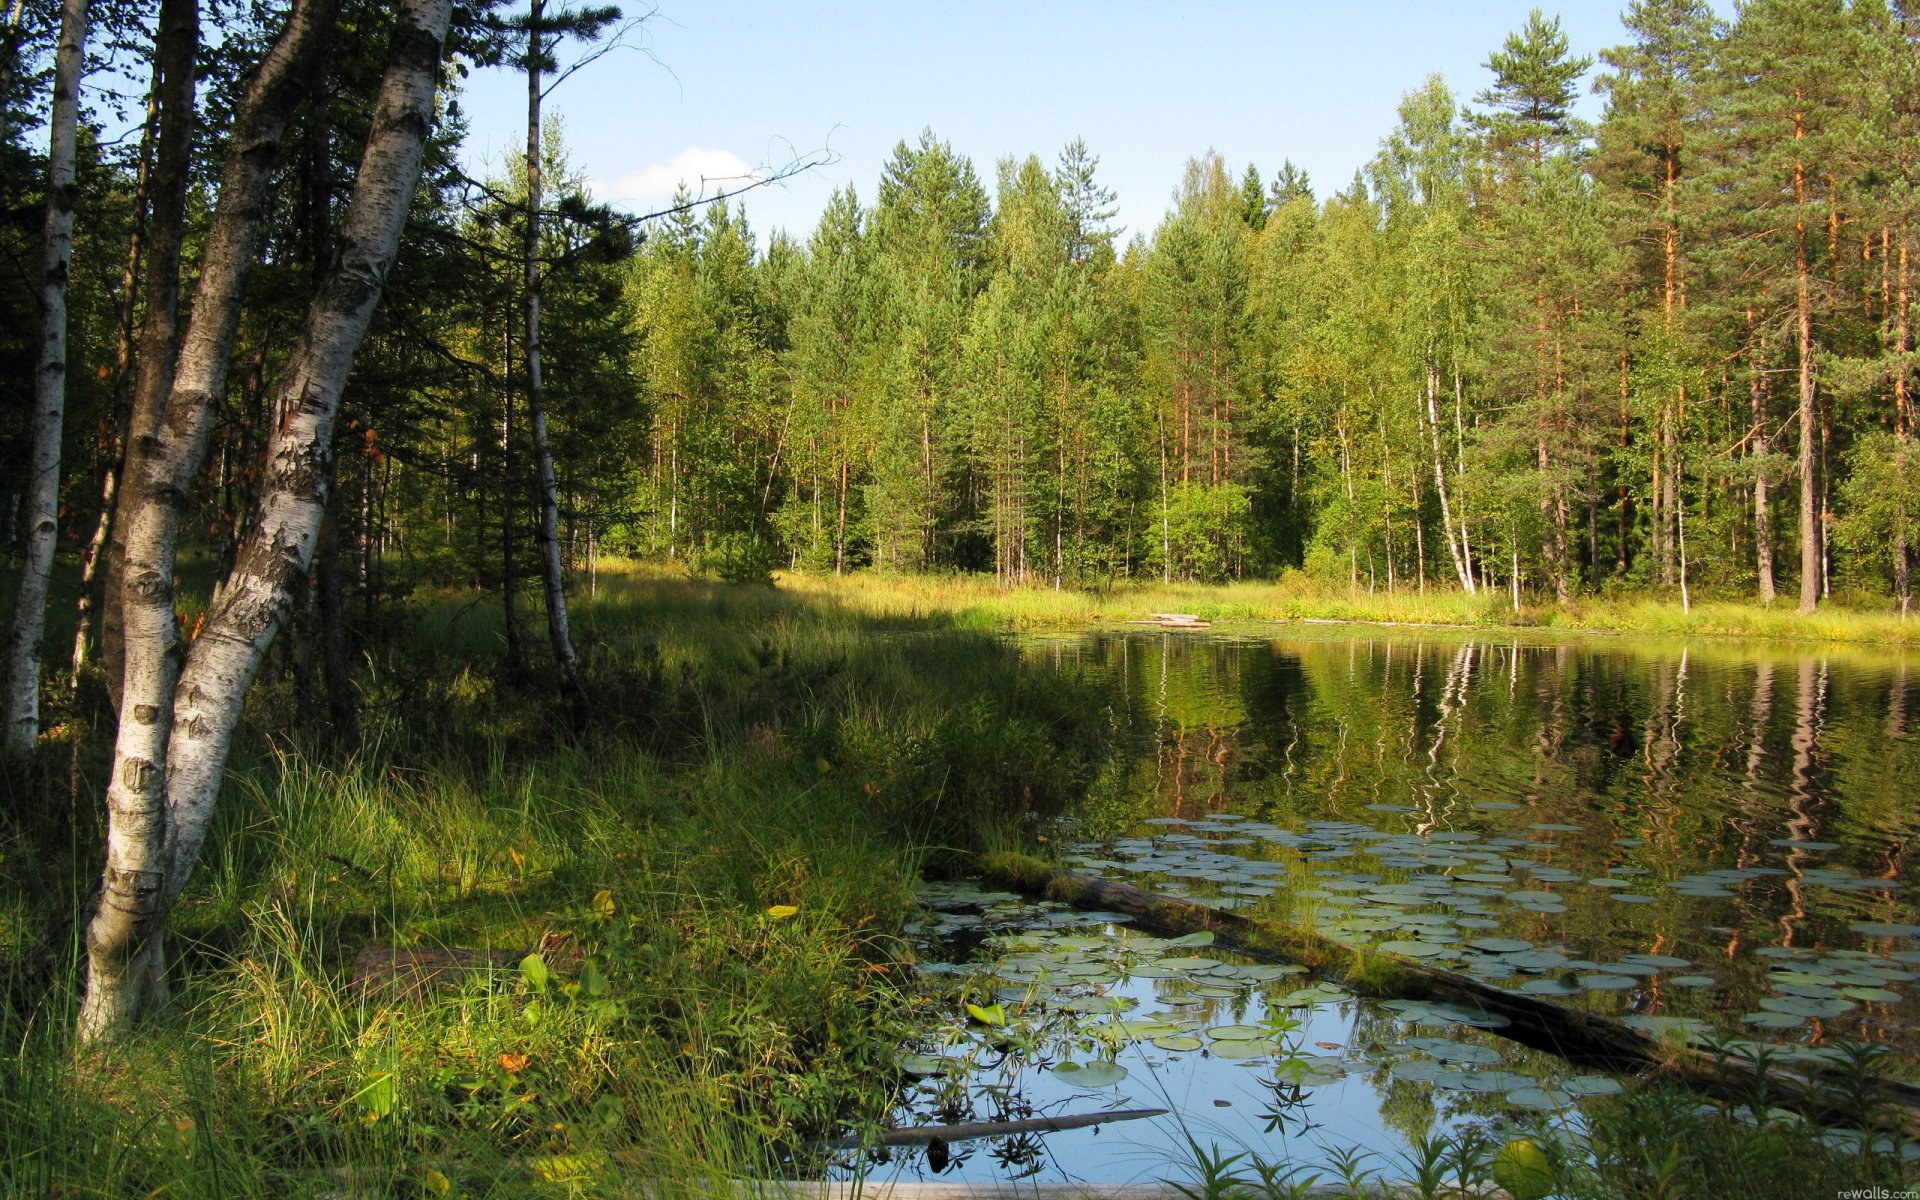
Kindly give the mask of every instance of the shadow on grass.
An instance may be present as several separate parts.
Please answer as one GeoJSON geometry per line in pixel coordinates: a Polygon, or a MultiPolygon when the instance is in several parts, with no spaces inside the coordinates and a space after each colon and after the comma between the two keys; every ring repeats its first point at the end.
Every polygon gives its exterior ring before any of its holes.
{"type": "Polygon", "coordinates": [[[576,617],[596,708],[584,734],[572,730],[544,662],[507,670],[497,601],[427,594],[404,606],[392,635],[361,648],[359,745],[332,741],[300,627],[277,650],[251,700],[205,855],[172,923],[174,1004],[105,1052],[78,1050],[69,1036],[81,977],[75,915],[99,869],[110,730],[98,695],[49,695],[49,735],[36,762],[9,774],[0,927],[9,999],[0,1030],[19,1051],[0,1071],[0,1190],[22,1194],[321,1194],[348,1176],[383,1194],[566,1191],[572,1174],[684,1179],[815,1170],[813,1143],[845,1122],[886,1112],[905,1009],[899,931],[918,875],[965,860],[979,840],[1057,810],[1083,789],[1104,749],[1106,699],[1085,683],[1023,668],[1003,639],[919,620],[868,617],[817,596],[650,576],[606,577],[576,617]],[[353,957],[367,943],[524,949],[557,944],[549,974],[467,985],[414,1005],[361,995],[347,979],[353,957]]]}

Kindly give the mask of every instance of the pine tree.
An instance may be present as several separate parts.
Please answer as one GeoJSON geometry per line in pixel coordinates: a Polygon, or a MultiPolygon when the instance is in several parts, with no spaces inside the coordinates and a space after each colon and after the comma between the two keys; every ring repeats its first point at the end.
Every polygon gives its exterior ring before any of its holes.
{"type": "Polygon", "coordinates": [[[1713,122],[1723,135],[1714,147],[1714,192],[1721,201],[1720,219],[1729,227],[1722,244],[1746,246],[1743,289],[1753,300],[1761,328],[1779,330],[1796,377],[1799,494],[1800,610],[1813,612],[1827,588],[1821,467],[1823,423],[1818,368],[1823,260],[1830,260],[1837,241],[1823,236],[1828,225],[1837,230],[1840,214],[1837,204],[1846,167],[1845,147],[1854,132],[1848,118],[1850,83],[1861,62],[1858,30],[1840,0],[1753,0],[1719,45],[1713,103],[1713,122]]]}
{"type": "MultiPolygon", "coordinates": [[[[1714,33],[1712,13],[1701,0],[1637,0],[1623,17],[1636,39],[1603,55],[1612,70],[1597,83],[1610,102],[1599,136],[1598,173],[1609,185],[1640,255],[1630,284],[1635,302],[1655,297],[1659,314],[1643,347],[1623,349],[1623,356],[1673,363],[1689,355],[1687,315],[1692,257],[1687,228],[1698,223],[1696,173],[1704,136],[1705,102],[1714,33]]],[[[1647,460],[1651,475],[1648,509],[1652,515],[1652,544],[1663,584],[1677,580],[1678,523],[1685,498],[1679,486],[1679,433],[1688,405],[1683,371],[1672,389],[1651,398],[1649,453],[1632,453],[1631,426],[1623,412],[1621,459],[1647,460]]],[[[1773,590],[1768,499],[1767,423],[1763,399],[1755,415],[1754,500],[1758,586],[1762,602],[1771,602],[1773,590]]],[[[1616,494],[1624,544],[1629,488],[1623,477],[1616,494]]],[[[1623,543],[1617,561],[1625,564],[1631,554],[1623,543]]]]}
{"type": "Polygon", "coordinates": [[[1508,36],[1501,50],[1492,53],[1484,65],[1496,75],[1494,85],[1476,96],[1474,101],[1491,111],[1474,117],[1475,123],[1487,133],[1494,156],[1504,158],[1518,152],[1527,161],[1538,166],[1556,144],[1563,144],[1576,133],[1577,123],[1571,113],[1579,79],[1592,66],[1592,58],[1572,56],[1558,17],[1545,18],[1540,9],[1533,9],[1521,31],[1508,36]]]}

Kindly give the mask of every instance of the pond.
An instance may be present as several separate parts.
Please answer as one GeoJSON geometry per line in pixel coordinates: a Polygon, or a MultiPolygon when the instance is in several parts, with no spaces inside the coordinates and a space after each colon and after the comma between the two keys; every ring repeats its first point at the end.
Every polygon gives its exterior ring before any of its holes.
{"type": "MultiPolygon", "coordinates": [[[[1651,1033],[1830,1061],[1881,1051],[1879,1069],[1910,1077],[1920,1059],[1920,916],[1911,886],[1920,812],[1920,674],[1906,657],[1726,643],[1662,645],[1607,638],[1554,641],[1478,634],[1289,625],[1198,633],[1104,632],[1020,640],[1027,665],[1101,681],[1112,698],[1113,752],[1081,807],[1050,833],[1074,868],[1325,933],[1626,1020],[1651,1033]]],[[[1081,914],[957,882],[933,886],[919,935],[923,979],[937,985],[925,1036],[903,1053],[916,1079],[895,1118],[902,1126],[1165,1107],[1167,1116],[901,1150],[849,1167],[884,1177],[1125,1181],[1191,1171],[1195,1147],[1241,1150],[1338,1175],[1357,1153],[1388,1175],[1410,1175],[1425,1138],[1482,1127],[1497,1141],[1524,1124],[1577,1140],[1581,1105],[1621,1085],[1503,1040],[1491,1015],[1442,1005],[1370,1002],[1281,968],[1233,960],[1206,943],[1140,936],[1117,914],[1081,914]]]]}

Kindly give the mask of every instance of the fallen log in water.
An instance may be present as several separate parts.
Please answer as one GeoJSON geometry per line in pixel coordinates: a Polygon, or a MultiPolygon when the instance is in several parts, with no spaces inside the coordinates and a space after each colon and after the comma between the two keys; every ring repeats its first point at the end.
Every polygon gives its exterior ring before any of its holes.
{"type": "Polygon", "coordinates": [[[1252,958],[1294,963],[1372,997],[1436,1000],[1472,1006],[1507,1019],[1498,1034],[1580,1065],[1665,1078],[1744,1103],[1758,1096],[1817,1118],[1853,1126],[1869,1122],[1920,1137],[1920,1086],[1893,1080],[1844,1078],[1835,1071],[1803,1071],[1685,1047],[1655,1039],[1616,1020],[1370,948],[1356,948],[1303,928],[1286,926],[1062,868],[1026,855],[1002,853],[982,856],[982,872],[996,884],[1083,908],[1126,913],[1151,932],[1177,935],[1210,930],[1222,946],[1252,958]]]}
{"type": "Polygon", "coordinates": [[[845,1137],[827,1143],[828,1149],[839,1150],[856,1149],[868,1145],[895,1147],[925,1145],[935,1141],[949,1142],[1032,1133],[1055,1132],[1091,1127],[1112,1122],[1149,1118],[1168,1114],[1170,1110],[1156,1108],[1113,1110],[1103,1112],[1041,1117],[995,1122],[973,1122],[948,1125],[931,1125],[889,1130],[870,1143],[856,1136],[845,1137]]]}

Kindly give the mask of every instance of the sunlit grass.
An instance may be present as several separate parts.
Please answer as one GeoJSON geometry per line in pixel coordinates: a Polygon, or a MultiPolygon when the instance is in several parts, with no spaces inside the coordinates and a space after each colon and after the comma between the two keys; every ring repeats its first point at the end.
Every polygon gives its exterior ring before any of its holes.
{"type": "Polygon", "coordinates": [[[340,748],[311,720],[313,679],[270,667],[252,704],[208,851],[174,921],[175,1004],[102,1054],[78,1051],[69,1037],[80,975],[68,913],[98,868],[98,787],[107,747],[73,701],[78,758],[7,779],[20,833],[1,854],[9,1002],[0,1025],[13,1054],[0,1068],[0,1195],[566,1195],[644,1181],[650,1194],[717,1180],[815,1174],[823,1136],[888,1110],[906,1001],[899,932],[923,869],[963,864],[982,839],[1014,839],[1025,814],[1057,809],[1083,785],[1098,730],[1085,684],[1019,669],[1017,651],[990,636],[878,637],[870,617],[807,597],[640,572],[607,578],[578,621],[598,708],[585,738],[570,733],[532,643],[523,674],[502,670],[499,601],[448,592],[409,605],[404,635],[368,647],[358,747],[340,748]],[[517,972],[484,973],[415,1004],[353,986],[351,962],[365,945],[523,951],[560,936],[545,991],[517,972]]]}
{"type": "Polygon", "coordinates": [[[1204,584],[1123,583],[1101,590],[999,587],[990,577],[963,575],[779,574],[779,589],[836,603],[866,615],[900,621],[934,621],[964,628],[1035,628],[1126,623],[1156,612],[1186,612],[1212,622],[1321,621],[1477,629],[1515,628],[1643,634],[1660,637],[1709,637],[1920,646],[1920,622],[1888,609],[1830,605],[1804,616],[1786,598],[1770,607],[1722,600],[1695,602],[1688,611],[1678,600],[1636,595],[1581,597],[1563,605],[1525,596],[1517,612],[1503,590],[1469,595],[1455,588],[1355,590],[1315,582],[1296,571],[1275,581],[1204,584]]]}
{"type": "MultiPolygon", "coordinates": [[[[565,728],[542,665],[537,606],[526,614],[530,661],[519,675],[503,669],[499,598],[426,593],[404,608],[404,631],[369,646],[361,676],[362,738],[352,749],[335,746],[311,718],[313,679],[273,666],[252,705],[213,839],[175,923],[176,1004],[105,1054],[80,1054],[68,1038],[78,980],[74,930],[61,924],[97,871],[104,736],[80,701],[58,715],[73,734],[39,772],[8,777],[18,819],[0,856],[9,1056],[0,1063],[0,1194],[121,1196],[574,1195],[643,1181],[651,1194],[726,1179],[815,1172],[821,1135],[886,1114],[910,996],[895,957],[917,877],[972,869],[982,852],[1015,861],[1062,805],[1125,786],[1101,751],[1103,699],[1084,681],[1022,668],[1015,648],[969,630],[1068,627],[1181,610],[1215,620],[1342,619],[1488,627],[1505,618],[1499,602],[1443,593],[1367,597],[1321,592],[1300,579],[1212,588],[1002,592],[974,579],[782,576],[777,587],[717,585],[653,566],[605,570],[576,620],[599,708],[584,740],[565,728]],[[367,944],[523,950],[563,934],[604,982],[591,989],[583,960],[557,952],[546,991],[512,970],[403,1005],[351,986],[351,960],[367,944]]],[[[1754,1141],[1752,1179],[1807,1147],[1786,1135],[1754,1141]]],[[[1665,636],[1668,611],[1652,605],[1632,619],[1665,636]]],[[[1555,614],[1589,622],[1621,605],[1555,614]]],[[[1868,617],[1827,613],[1837,628],[1868,617]]]]}

